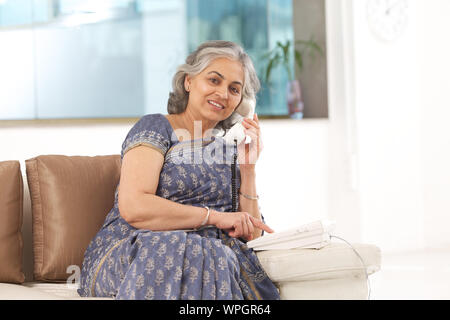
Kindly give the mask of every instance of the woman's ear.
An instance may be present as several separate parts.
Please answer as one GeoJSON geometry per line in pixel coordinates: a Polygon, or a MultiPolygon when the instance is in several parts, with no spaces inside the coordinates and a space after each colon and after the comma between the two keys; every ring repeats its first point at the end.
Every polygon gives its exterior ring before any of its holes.
{"type": "Polygon", "coordinates": [[[191,83],[189,75],[186,75],[184,81],[184,86],[186,91],[189,92],[190,90],[190,81],[191,83]]]}

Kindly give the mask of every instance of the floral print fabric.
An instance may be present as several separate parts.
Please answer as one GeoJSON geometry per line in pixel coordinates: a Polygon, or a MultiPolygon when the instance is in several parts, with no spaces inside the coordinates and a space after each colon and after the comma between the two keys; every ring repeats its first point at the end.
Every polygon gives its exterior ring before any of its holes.
{"type": "MultiPolygon", "coordinates": [[[[262,268],[253,250],[248,248],[243,241],[228,236],[226,232],[211,226],[198,230],[155,231],[134,228],[121,217],[118,207],[118,193],[116,189],[114,206],[108,214],[102,227],[86,249],[81,274],[79,294],[83,296],[111,297],[121,299],[279,299],[279,292],[262,268]]],[[[213,137],[210,141],[198,140],[179,142],[167,118],[161,114],[151,114],[143,117],[133,126],[122,145],[121,158],[128,150],[141,145],[145,145],[158,151],[164,156],[164,160],[156,195],[183,204],[195,206],[205,206],[218,211],[227,212],[231,211],[231,163],[233,148],[225,144],[221,137],[213,137]]]]}

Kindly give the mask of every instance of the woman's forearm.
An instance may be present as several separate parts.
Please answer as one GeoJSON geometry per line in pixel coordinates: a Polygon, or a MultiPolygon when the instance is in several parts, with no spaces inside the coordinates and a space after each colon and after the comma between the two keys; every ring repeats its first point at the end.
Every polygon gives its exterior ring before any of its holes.
{"type": "MultiPolygon", "coordinates": [[[[141,193],[126,197],[121,197],[119,188],[119,210],[123,218],[131,225],[136,228],[157,231],[188,229],[193,229],[199,227],[206,218],[207,212],[205,208],[182,204],[163,198],[154,194],[146,193],[141,193]]],[[[256,185],[255,180],[256,176],[253,170],[247,171],[241,171],[241,179],[240,192],[247,195],[256,196],[256,185]]],[[[257,219],[261,219],[257,200],[250,200],[240,195],[238,211],[247,212],[257,219]]],[[[213,224],[219,217],[220,213],[210,209],[210,220],[207,222],[213,224]]],[[[252,238],[258,238],[261,234],[261,230],[256,228],[252,238]]]]}
{"type": "MultiPolygon", "coordinates": [[[[256,175],[255,170],[241,170],[241,180],[240,191],[241,193],[252,197],[256,197],[257,193],[256,188],[256,175]]],[[[245,197],[239,194],[239,206],[238,211],[242,211],[247,212],[257,219],[261,219],[261,215],[259,209],[258,200],[252,200],[245,197]]],[[[261,236],[262,232],[260,229],[255,229],[253,235],[253,239],[261,236]]]]}
{"type": "Polygon", "coordinates": [[[122,207],[119,196],[119,209],[123,218],[131,225],[136,228],[157,231],[175,230],[186,229],[191,229],[199,227],[206,217],[207,211],[205,208],[182,204],[163,198],[153,194],[146,194],[142,193],[127,201],[122,201],[125,203],[122,207]],[[128,201],[129,206],[126,205],[128,201]]]}

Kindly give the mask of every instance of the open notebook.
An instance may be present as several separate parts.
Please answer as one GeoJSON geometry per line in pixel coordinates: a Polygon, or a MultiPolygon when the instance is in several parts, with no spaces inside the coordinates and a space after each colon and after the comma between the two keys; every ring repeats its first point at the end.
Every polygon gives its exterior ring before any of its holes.
{"type": "Polygon", "coordinates": [[[251,241],[247,242],[247,246],[254,249],[255,251],[268,250],[277,250],[299,248],[313,248],[318,249],[329,244],[330,242],[330,232],[335,228],[335,222],[330,220],[318,220],[313,222],[309,223],[293,228],[284,231],[271,233],[265,233],[263,236],[251,241]]]}

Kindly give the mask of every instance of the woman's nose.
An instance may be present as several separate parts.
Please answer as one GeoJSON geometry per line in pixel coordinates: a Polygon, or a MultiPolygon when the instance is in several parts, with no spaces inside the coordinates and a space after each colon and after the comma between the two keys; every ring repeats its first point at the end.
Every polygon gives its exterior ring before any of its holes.
{"type": "Polygon", "coordinates": [[[223,86],[221,86],[217,88],[217,91],[216,91],[219,96],[223,99],[227,99],[228,97],[228,92],[227,87],[223,86]]]}

